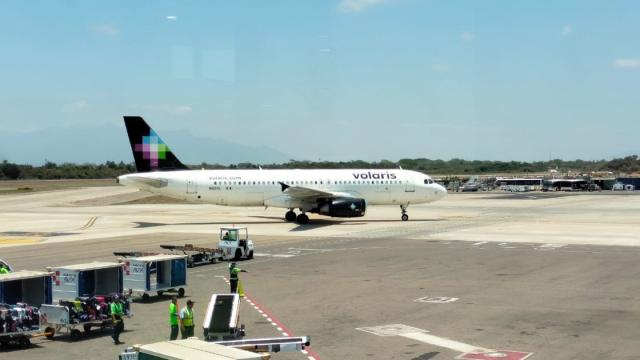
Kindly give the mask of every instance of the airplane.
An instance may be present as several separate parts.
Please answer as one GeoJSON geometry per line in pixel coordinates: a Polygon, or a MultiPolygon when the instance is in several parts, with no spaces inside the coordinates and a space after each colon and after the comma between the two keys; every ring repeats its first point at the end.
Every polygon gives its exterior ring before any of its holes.
{"type": "Polygon", "coordinates": [[[184,200],[231,206],[261,206],[287,209],[284,218],[288,223],[309,224],[308,213],[342,218],[361,217],[365,215],[367,207],[371,205],[399,205],[401,210],[401,221],[408,221],[407,207],[411,204],[427,203],[442,199],[447,195],[447,189],[433,181],[431,177],[415,171],[399,169],[328,169],[220,170],[190,169],[181,162],[154,130],[150,128],[141,116],[123,116],[135,162],[137,173],[118,176],[118,183],[161,195],[184,200]]]}

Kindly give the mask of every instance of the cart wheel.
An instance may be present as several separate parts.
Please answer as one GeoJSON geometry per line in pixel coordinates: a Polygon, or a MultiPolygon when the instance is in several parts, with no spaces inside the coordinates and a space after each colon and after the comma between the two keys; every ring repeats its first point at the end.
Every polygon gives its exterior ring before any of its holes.
{"type": "Polygon", "coordinates": [[[248,260],[250,260],[254,258],[254,252],[252,251],[250,251],[247,257],[248,260]]]}
{"type": "Polygon", "coordinates": [[[163,296],[164,292],[162,291],[158,291],[157,294],[159,296],[163,296]]]}
{"type": "Polygon", "coordinates": [[[143,293],[142,298],[143,301],[145,302],[149,301],[150,297],[149,294],[145,293],[143,293]]]}
{"type": "Polygon", "coordinates": [[[184,288],[179,288],[178,291],[178,297],[183,297],[185,293],[185,292],[184,288]]]}
{"type": "Polygon", "coordinates": [[[90,333],[92,326],[91,324],[84,324],[83,328],[85,333],[90,333]]]}
{"type": "Polygon", "coordinates": [[[45,336],[47,339],[52,340],[54,337],[55,333],[55,329],[51,327],[46,327],[44,331],[46,335],[45,336]]]}
{"type": "Polygon", "coordinates": [[[70,331],[70,335],[71,339],[75,341],[79,339],[81,336],[81,332],[78,330],[76,329],[74,329],[70,331]]]}
{"type": "Polygon", "coordinates": [[[31,343],[28,337],[24,336],[23,336],[19,338],[18,343],[21,347],[30,347],[31,345],[31,343]]]}

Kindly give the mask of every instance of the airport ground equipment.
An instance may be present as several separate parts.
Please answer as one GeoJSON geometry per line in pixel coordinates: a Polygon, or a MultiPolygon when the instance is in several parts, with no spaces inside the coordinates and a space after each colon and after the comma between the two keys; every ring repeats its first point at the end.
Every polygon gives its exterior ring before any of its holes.
{"type": "Polygon", "coordinates": [[[128,348],[125,352],[120,354],[119,359],[122,360],[229,360],[233,359],[242,360],[267,360],[272,357],[268,354],[262,354],[202,341],[194,338],[183,340],[166,341],[128,348]]]}
{"type": "Polygon", "coordinates": [[[44,304],[50,304],[52,301],[52,281],[50,272],[21,270],[23,271],[14,272],[0,276],[0,303],[9,304],[25,303],[37,306],[44,304]]]}
{"type": "Polygon", "coordinates": [[[11,265],[7,262],[1,259],[0,260],[0,265],[4,265],[3,264],[7,267],[10,272],[13,272],[14,270],[11,265]]]}
{"type": "Polygon", "coordinates": [[[196,265],[211,264],[215,263],[222,259],[225,253],[220,249],[216,248],[198,247],[191,244],[185,244],[184,246],[178,245],[160,245],[161,248],[173,251],[181,252],[187,256],[187,263],[188,267],[192,267],[196,265]]]}
{"type": "Polygon", "coordinates": [[[239,324],[239,320],[240,298],[238,294],[213,294],[209,302],[203,322],[204,337],[206,341],[227,340],[241,339],[245,335],[244,326],[239,324]]]}
{"type": "MultiPolygon", "coordinates": [[[[87,298],[78,298],[74,300],[60,300],[57,304],[51,305],[45,304],[40,308],[41,318],[41,325],[46,327],[44,331],[46,337],[52,339],[56,333],[65,333],[69,335],[72,340],[77,340],[82,335],[81,328],[87,335],[95,326],[102,331],[113,326],[110,310],[110,306],[116,294],[104,296],[100,295],[87,298]]],[[[124,310],[126,318],[132,316],[130,304],[127,298],[121,295],[117,295],[124,301],[124,310]]]]}
{"type": "Polygon", "coordinates": [[[128,258],[121,261],[123,265],[124,275],[124,288],[131,294],[140,294],[145,302],[149,299],[149,292],[155,292],[160,296],[165,292],[172,291],[176,291],[179,297],[183,297],[187,283],[187,255],[158,254],[156,255],[128,258]]]}
{"type": "Polygon", "coordinates": [[[41,328],[41,318],[40,307],[51,302],[52,297],[51,280],[51,274],[47,272],[26,270],[11,273],[0,276],[0,345],[16,344],[22,346],[29,346],[31,337],[47,335],[41,328]]]}
{"type": "Polygon", "coordinates": [[[267,352],[271,353],[284,352],[292,352],[304,350],[306,346],[310,346],[310,337],[306,336],[299,337],[286,337],[272,338],[250,339],[219,341],[213,342],[216,344],[227,346],[254,352],[267,352]]]}
{"type": "Polygon", "coordinates": [[[223,253],[223,260],[230,260],[253,259],[254,253],[254,245],[253,241],[249,239],[247,227],[220,227],[220,235],[218,247],[223,253]]]}
{"type": "Polygon", "coordinates": [[[53,303],[57,303],[58,300],[74,300],[79,297],[90,297],[96,295],[123,294],[123,269],[122,264],[115,262],[94,262],[92,263],[72,265],[49,268],[53,273],[52,277],[53,291],[53,303]]]}

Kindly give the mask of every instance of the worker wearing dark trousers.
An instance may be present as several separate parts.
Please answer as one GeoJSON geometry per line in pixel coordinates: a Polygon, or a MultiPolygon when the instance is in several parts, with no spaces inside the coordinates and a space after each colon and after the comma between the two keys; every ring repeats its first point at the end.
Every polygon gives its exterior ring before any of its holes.
{"type": "Polygon", "coordinates": [[[169,306],[169,322],[171,329],[170,336],[170,340],[176,340],[178,336],[179,330],[179,316],[178,311],[177,298],[173,297],[169,306]]]}
{"type": "Polygon", "coordinates": [[[113,332],[112,336],[114,344],[117,345],[122,344],[119,339],[120,334],[124,328],[123,315],[124,317],[123,305],[121,302],[120,298],[117,294],[113,300],[110,306],[111,315],[113,323],[113,332]]]}
{"type": "Polygon", "coordinates": [[[229,269],[230,273],[230,293],[237,293],[238,283],[238,274],[241,272],[247,272],[247,271],[240,268],[239,268],[235,262],[232,262],[229,269]]]}
{"type": "Polygon", "coordinates": [[[192,300],[188,300],[185,307],[181,310],[180,314],[182,337],[182,339],[187,339],[194,336],[194,325],[193,310],[193,306],[194,302],[192,300]]]}

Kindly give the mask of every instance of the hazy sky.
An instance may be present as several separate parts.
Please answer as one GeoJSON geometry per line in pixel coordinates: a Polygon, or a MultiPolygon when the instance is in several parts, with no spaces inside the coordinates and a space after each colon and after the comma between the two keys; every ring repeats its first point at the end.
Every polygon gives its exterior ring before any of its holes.
{"type": "Polygon", "coordinates": [[[143,115],[158,132],[186,130],[198,135],[254,146],[267,146],[304,160],[384,159],[395,160],[404,157],[452,158],[504,160],[594,159],[640,153],[640,1],[495,1],[342,0],[304,1],[5,1],[0,8],[0,135],[59,127],[122,124],[122,115],[143,115]]]}

